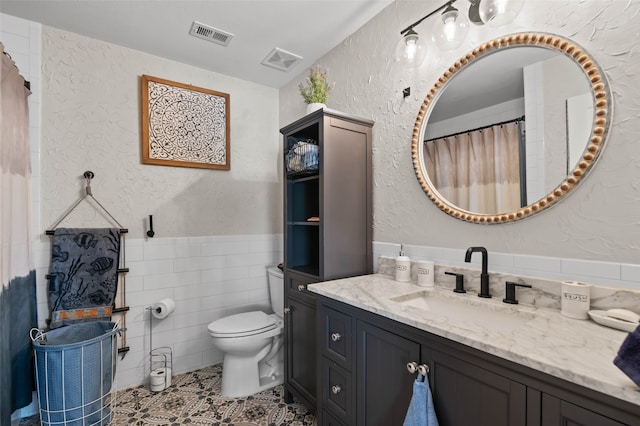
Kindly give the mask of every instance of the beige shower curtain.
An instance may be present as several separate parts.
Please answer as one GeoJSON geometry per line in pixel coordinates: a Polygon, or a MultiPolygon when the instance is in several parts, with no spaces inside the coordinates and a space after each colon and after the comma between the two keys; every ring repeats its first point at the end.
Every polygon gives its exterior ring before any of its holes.
{"type": "Polygon", "coordinates": [[[430,180],[441,195],[459,208],[477,213],[494,214],[515,210],[520,207],[520,184],[519,129],[517,123],[507,123],[453,136],[433,140],[424,143],[424,155],[430,180]]]}
{"type": "Polygon", "coordinates": [[[2,281],[0,288],[0,425],[9,425],[12,412],[31,403],[33,384],[33,370],[29,329],[37,326],[36,309],[35,272],[32,266],[30,249],[31,205],[31,178],[28,129],[28,109],[27,98],[30,93],[24,86],[24,80],[13,62],[4,50],[4,46],[0,43],[2,65],[0,69],[0,274],[2,281]]]}

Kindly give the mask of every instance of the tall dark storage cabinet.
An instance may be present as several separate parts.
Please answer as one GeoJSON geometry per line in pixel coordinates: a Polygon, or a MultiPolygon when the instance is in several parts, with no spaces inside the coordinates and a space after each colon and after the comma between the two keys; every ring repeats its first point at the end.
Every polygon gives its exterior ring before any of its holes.
{"type": "Polygon", "coordinates": [[[285,314],[286,344],[285,367],[286,371],[285,396],[289,402],[295,397],[314,411],[316,406],[316,320],[315,297],[305,288],[309,283],[372,273],[372,168],[371,151],[373,122],[355,118],[330,110],[316,111],[281,129],[284,139],[284,244],[285,314]]]}

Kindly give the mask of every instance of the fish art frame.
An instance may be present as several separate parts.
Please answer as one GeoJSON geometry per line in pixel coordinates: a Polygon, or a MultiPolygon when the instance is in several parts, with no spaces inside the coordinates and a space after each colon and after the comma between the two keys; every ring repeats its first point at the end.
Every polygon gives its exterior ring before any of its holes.
{"type": "Polygon", "coordinates": [[[229,94],[146,75],[141,76],[142,97],[142,163],[147,164],[184,167],[230,170],[230,98],[229,94]]]}

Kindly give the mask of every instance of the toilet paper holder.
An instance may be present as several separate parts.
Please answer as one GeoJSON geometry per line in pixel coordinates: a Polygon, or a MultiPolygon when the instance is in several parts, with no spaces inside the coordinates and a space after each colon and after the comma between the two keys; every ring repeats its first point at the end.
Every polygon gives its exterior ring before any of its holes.
{"type": "Polygon", "coordinates": [[[155,348],[153,346],[152,333],[154,317],[154,306],[144,308],[149,311],[149,384],[151,392],[159,392],[171,386],[173,367],[173,359],[172,348],[168,346],[163,346],[155,348]]]}

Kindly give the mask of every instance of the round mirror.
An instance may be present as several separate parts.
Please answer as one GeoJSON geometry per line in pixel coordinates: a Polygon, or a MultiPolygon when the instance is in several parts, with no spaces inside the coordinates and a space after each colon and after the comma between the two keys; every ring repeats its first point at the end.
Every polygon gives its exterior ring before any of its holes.
{"type": "Polygon", "coordinates": [[[553,34],[518,33],[493,40],[474,49],[451,66],[436,82],[428,93],[417,116],[412,139],[412,155],[414,168],[420,184],[431,200],[443,211],[461,220],[477,223],[503,223],[521,219],[543,210],[558,202],[579,183],[594,164],[602,150],[610,121],[611,100],[605,76],[593,59],[575,43],[553,34]]]}

